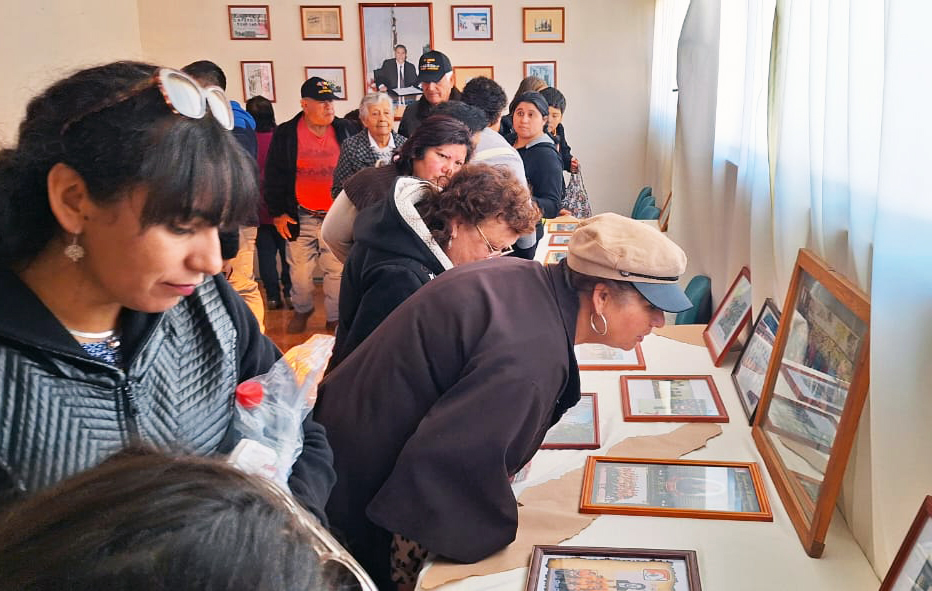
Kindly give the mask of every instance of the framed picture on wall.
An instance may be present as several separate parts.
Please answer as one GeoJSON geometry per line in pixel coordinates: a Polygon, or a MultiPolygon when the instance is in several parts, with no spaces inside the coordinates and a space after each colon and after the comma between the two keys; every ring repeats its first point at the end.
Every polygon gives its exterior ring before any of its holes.
{"type": "Polygon", "coordinates": [[[702,335],[716,368],[721,365],[725,356],[736,341],[740,333],[751,320],[751,291],[750,272],[747,267],[743,267],[729,289],[719,306],[713,314],[702,335]]]}
{"type": "Polygon", "coordinates": [[[342,6],[300,6],[302,30],[302,40],[342,40],[343,36],[342,23],[342,6]]]}
{"type": "Polygon", "coordinates": [[[927,496],[921,506],[910,528],[907,533],[895,558],[881,586],[879,591],[920,591],[932,589],[932,496],[927,496]]]}
{"type": "Polygon", "coordinates": [[[452,5],[451,9],[452,21],[452,40],[493,40],[492,19],[492,5],[452,5]]]}
{"type": "Polygon", "coordinates": [[[241,61],[241,68],[245,101],[255,96],[263,96],[272,102],[276,102],[275,93],[273,66],[271,61],[241,61]]]}
{"type": "Polygon", "coordinates": [[[228,15],[231,40],[271,40],[269,9],[269,5],[228,5],[228,15]]]}
{"type": "Polygon", "coordinates": [[[326,67],[310,66],[305,68],[305,80],[317,76],[331,83],[334,93],[335,100],[347,100],[346,91],[346,78],[345,67],[333,66],[335,67],[326,67]]]}
{"type": "Polygon", "coordinates": [[[535,7],[533,8],[523,8],[523,41],[527,43],[540,42],[564,42],[565,26],[564,7],[535,7]]]}
{"type": "Polygon", "coordinates": [[[494,66],[454,66],[453,69],[455,86],[460,90],[473,78],[483,76],[488,78],[494,80],[494,66]]]}
{"type": "Polygon", "coordinates": [[[524,77],[533,76],[540,78],[550,87],[556,87],[556,61],[523,61],[524,71],[524,77]]]}
{"type": "MultiPolygon", "coordinates": [[[[389,82],[397,80],[396,49],[399,45],[404,46],[404,57],[412,66],[405,65],[404,70],[416,76],[416,69],[420,56],[433,48],[432,3],[359,3],[359,9],[365,93],[377,91],[380,84],[390,89],[398,87],[396,82],[389,82]]],[[[417,80],[410,78],[405,73],[405,88],[413,87],[417,80]]]]}

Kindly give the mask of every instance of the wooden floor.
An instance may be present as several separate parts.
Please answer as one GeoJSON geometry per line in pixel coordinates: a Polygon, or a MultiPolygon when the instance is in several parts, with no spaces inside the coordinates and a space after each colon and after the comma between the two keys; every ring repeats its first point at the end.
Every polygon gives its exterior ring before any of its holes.
{"type": "MultiPolygon", "coordinates": [[[[305,332],[300,334],[288,334],[285,329],[293,313],[292,309],[266,310],[264,323],[266,335],[284,352],[293,346],[305,342],[313,333],[329,333],[325,329],[326,322],[321,285],[315,284],[314,300],[315,304],[314,311],[308,321],[305,332]]],[[[264,297],[264,290],[260,290],[264,297]]]]}

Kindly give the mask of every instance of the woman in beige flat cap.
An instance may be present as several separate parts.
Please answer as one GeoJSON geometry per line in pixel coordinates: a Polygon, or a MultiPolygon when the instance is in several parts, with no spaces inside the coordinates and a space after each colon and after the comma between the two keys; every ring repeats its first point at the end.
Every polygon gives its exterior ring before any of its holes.
{"type": "Polygon", "coordinates": [[[320,384],[315,419],[325,426],[333,449],[338,480],[326,510],[333,527],[344,535],[349,548],[382,589],[408,589],[428,551],[462,562],[475,562],[508,545],[515,537],[518,511],[509,480],[537,451],[547,430],[580,399],[580,380],[573,345],[592,342],[628,349],[664,322],[663,311],[678,312],[691,306],[677,282],[687,265],[684,252],[656,229],[615,214],[604,214],[582,221],[570,241],[567,260],[550,267],[510,257],[472,263],[446,271],[407,299],[320,384]]]}

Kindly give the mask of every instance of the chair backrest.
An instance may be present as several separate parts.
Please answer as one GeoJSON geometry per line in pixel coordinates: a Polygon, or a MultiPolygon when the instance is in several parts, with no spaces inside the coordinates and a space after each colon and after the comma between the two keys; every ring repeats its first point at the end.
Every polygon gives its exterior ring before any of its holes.
{"type": "Polygon", "coordinates": [[[653,204],[649,204],[644,206],[643,206],[637,215],[633,216],[632,215],[633,219],[646,220],[655,220],[659,219],[660,213],[660,209],[653,204]]]}
{"type": "Polygon", "coordinates": [[[702,275],[697,275],[690,280],[685,289],[686,295],[693,304],[691,309],[681,312],[676,315],[675,324],[707,324],[711,318],[711,281],[709,277],[702,275]]]}
{"type": "Polygon", "coordinates": [[[648,194],[645,198],[641,199],[639,203],[637,203],[632,211],[631,217],[634,219],[646,219],[643,217],[645,208],[650,207],[655,207],[656,203],[654,197],[648,194]]]}
{"type": "Polygon", "coordinates": [[[651,205],[656,205],[656,201],[652,194],[652,190],[650,186],[645,186],[639,193],[634,204],[631,217],[635,219],[638,219],[636,215],[648,200],[651,205]]]}

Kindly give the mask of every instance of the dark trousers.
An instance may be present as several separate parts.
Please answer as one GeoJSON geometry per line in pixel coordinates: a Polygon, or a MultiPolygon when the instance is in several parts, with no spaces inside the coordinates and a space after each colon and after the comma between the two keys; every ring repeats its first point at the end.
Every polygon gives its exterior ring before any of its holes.
{"type": "Polygon", "coordinates": [[[265,288],[267,300],[282,302],[282,286],[286,295],[290,294],[291,284],[289,267],[286,261],[286,243],[284,238],[279,234],[274,225],[268,224],[259,225],[257,233],[256,246],[258,256],[259,274],[265,288]],[[280,259],[282,272],[280,277],[277,268],[277,258],[280,259]]]}

